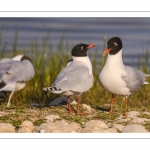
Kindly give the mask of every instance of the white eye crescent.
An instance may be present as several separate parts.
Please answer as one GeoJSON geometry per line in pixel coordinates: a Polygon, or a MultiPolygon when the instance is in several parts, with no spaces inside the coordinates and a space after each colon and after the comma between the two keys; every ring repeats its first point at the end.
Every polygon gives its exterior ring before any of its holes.
{"type": "Polygon", "coordinates": [[[81,50],[84,50],[84,46],[81,46],[81,50]]]}
{"type": "Polygon", "coordinates": [[[117,43],[115,41],[114,46],[117,46],[117,43]]]}

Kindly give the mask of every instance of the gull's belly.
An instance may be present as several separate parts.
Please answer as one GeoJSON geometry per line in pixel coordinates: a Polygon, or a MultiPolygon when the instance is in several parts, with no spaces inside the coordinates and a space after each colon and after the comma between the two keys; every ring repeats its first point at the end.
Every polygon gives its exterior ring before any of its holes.
{"type": "Polygon", "coordinates": [[[126,86],[126,84],[121,77],[121,74],[117,73],[119,74],[111,73],[107,73],[107,74],[104,72],[102,72],[99,77],[100,81],[100,82],[102,85],[108,92],[119,95],[127,96],[131,94],[130,91],[126,86]]]}

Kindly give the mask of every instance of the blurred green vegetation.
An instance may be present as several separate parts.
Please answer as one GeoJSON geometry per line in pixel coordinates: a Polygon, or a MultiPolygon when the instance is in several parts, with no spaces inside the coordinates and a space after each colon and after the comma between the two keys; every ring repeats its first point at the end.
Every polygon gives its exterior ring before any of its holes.
{"type": "MultiPolygon", "coordinates": [[[[17,49],[17,32],[15,32],[13,41],[11,49],[7,49],[7,42],[2,45],[2,32],[0,32],[0,59],[7,57],[12,57],[18,54],[24,54],[28,56],[32,59],[35,70],[35,74],[34,78],[27,82],[24,89],[16,93],[16,97],[11,100],[12,105],[23,105],[33,103],[38,103],[41,105],[47,105],[53,100],[61,95],[54,94],[50,92],[43,91],[43,87],[47,87],[52,85],[59,72],[66,66],[68,60],[71,59],[71,50],[74,45],[69,45],[67,41],[66,41],[62,35],[59,42],[57,46],[57,49],[53,50],[51,42],[49,39],[49,33],[44,37],[40,44],[36,39],[31,41],[29,49],[25,49],[24,47],[17,49]]],[[[103,106],[110,103],[111,94],[102,88],[99,82],[99,74],[104,65],[106,60],[106,55],[104,58],[102,54],[104,51],[95,46],[94,50],[89,50],[88,55],[90,56],[93,68],[94,84],[92,88],[88,91],[82,94],[81,98],[81,102],[84,103],[89,104],[93,106],[103,106]]],[[[132,110],[140,109],[143,110],[150,109],[150,85],[143,85],[138,92],[133,93],[129,98],[129,105],[132,110]]],[[[146,52],[143,56],[139,56],[139,60],[137,68],[139,68],[146,73],[148,73],[149,52],[147,48],[146,52]]],[[[122,96],[117,96],[115,100],[115,104],[121,108],[124,104],[124,100],[122,96]]],[[[106,44],[107,40],[105,36],[103,40],[104,42],[104,49],[106,48],[106,44]]],[[[7,103],[8,99],[9,93],[8,93],[4,103],[7,103]]],[[[146,81],[150,81],[149,77],[146,81]]]]}

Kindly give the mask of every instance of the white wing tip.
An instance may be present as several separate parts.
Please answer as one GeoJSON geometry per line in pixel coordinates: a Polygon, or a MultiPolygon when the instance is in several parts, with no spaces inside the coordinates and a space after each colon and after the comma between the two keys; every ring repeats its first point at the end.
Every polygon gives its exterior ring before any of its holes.
{"type": "Polygon", "coordinates": [[[43,88],[44,91],[47,91],[47,88],[43,88]]]}
{"type": "Polygon", "coordinates": [[[145,81],[143,84],[148,84],[150,83],[145,81]]]}

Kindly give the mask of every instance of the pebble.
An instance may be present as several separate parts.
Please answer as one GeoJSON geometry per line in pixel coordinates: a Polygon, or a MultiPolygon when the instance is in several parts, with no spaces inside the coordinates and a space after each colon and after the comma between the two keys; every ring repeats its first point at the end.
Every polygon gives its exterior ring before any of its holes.
{"type": "Polygon", "coordinates": [[[129,111],[131,112],[127,112],[127,117],[131,117],[132,118],[136,117],[140,117],[140,113],[137,111],[129,111]]]}
{"type": "Polygon", "coordinates": [[[92,128],[96,127],[102,129],[100,128],[106,129],[104,128],[109,128],[103,121],[99,120],[92,120],[88,121],[85,125],[85,128],[92,128]]]}
{"type": "Polygon", "coordinates": [[[115,123],[126,123],[131,121],[132,119],[133,118],[128,118],[120,119],[122,118],[117,118],[116,120],[115,118],[115,123]]]}
{"type": "Polygon", "coordinates": [[[82,104],[83,109],[87,110],[87,111],[91,112],[92,108],[88,105],[86,104],[82,104]]]}
{"type": "Polygon", "coordinates": [[[150,112],[143,112],[143,114],[150,116],[150,112]]]}
{"type": "Polygon", "coordinates": [[[50,122],[42,124],[40,127],[36,128],[36,132],[35,130],[34,132],[44,133],[42,132],[47,133],[55,133],[53,132],[62,133],[77,132],[79,132],[81,130],[81,126],[80,128],[79,124],[73,122],[69,124],[70,123],[68,123],[64,120],[59,120],[61,121],[57,121],[53,123],[50,122]]]}
{"type": "Polygon", "coordinates": [[[57,115],[50,115],[48,116],[47,116],[43,119],[46,119],[46,122],[54,122],[55,120],[61,118],[57,115]]]}
{"type": "Polygon", "coordinates": [[[0,123],[0,133],[14,133],[15,131],[15,127],[8,123],[0,123]]]}
{"type": "Polygon", "coordinates": [[[27,120],[25,121],[23,121],[19,127],[18,131],[16,132],[21,133],[32,133],[32,132],[34,128],[34,126],[32,122],[27,120]]]}
{"type": "Polygon", "coordinates": [[[130,124],[128,125],[127,125],[123,128],[122,133],[147,133],[148,132],[145,128],[144,126],[137,124],[130,124]]]}
{"type": "Polygon", "coordinates": [[[112,128],[106,128],[108,129],[104,128],[105,129],[101,128],[95,127],[93,128],[86,128],[82,129],[82,133],[118,133],[118,131],[116,129],[112,128]]]}
{"type": "Polygon", "coordinates": [[[122,131],[125,126],[121,124],[114,124],[113,123],[112,128],[114,128],[120,132],[122,131]]]}
{"type": "Polygon", "coordinates": [[[131,123],[137,124],[141,124],[144,125],[145,124],[145,120],[143,118],[139,118],[135,117],[135,119],[134,117],[132,121],[131,119],[131,123]]]}

